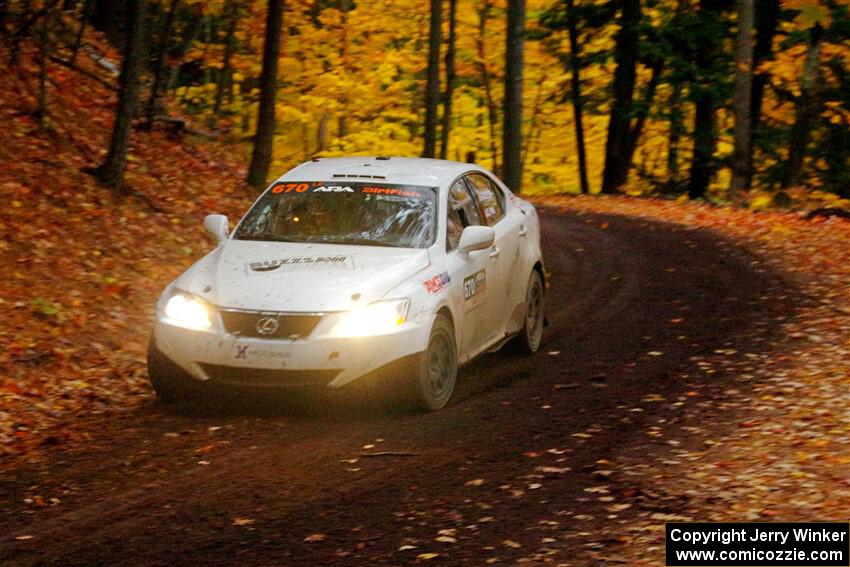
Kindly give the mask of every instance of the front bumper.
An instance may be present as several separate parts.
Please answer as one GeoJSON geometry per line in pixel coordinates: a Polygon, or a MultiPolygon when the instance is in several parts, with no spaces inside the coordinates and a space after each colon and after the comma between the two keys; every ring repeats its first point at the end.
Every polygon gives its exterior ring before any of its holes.
{"type": "Polygon", "coordinates": [[[153,339],[156,349],[191,377],[199,381],[209,381],[261,387],[314,386],[341,387],[366,375],[375,375],[381,369],[401,359],[408,359],[426,349],[432,320],[407,323],[393,333],[367,337],[333,337],[322,335],[294,340],[239,337],[218,329],[202,331],[188,329],[157,321],[154,328],[153,339]]]}

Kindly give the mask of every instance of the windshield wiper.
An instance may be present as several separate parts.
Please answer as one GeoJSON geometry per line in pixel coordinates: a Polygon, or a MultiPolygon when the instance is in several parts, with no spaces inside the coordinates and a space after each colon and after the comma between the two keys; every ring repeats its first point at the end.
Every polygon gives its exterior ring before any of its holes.
{"type": "Polygon", "coordinates": [[[324,244],[360,245],[369,246],[393,246],[393,244],[383,241],[360,237],[333,237],[335,238],[322,239],[318,239],[313,242],[324,244]]]}
{"type": "Polygon", "coordinates": [[[263,234],[257,235],[237,235],[235,239],[239,240],[262,241],[277,242],[304,242],[301,240],[279,236],[263,234]]]}

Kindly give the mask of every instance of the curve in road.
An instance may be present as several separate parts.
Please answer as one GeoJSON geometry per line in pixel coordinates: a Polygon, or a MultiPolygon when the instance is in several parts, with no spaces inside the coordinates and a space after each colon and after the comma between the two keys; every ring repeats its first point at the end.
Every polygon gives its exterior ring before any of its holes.
{"type": "Polygon", "coordinates": [[[646,427],[659,420],[678,419],[666,406],[631,411],[648,394],[673,399],[694,385],[677,378],[693,356],[734,343],[751,351],[769,348],[767,338],[778,332],[771,314],[788,308],[766,303],[764,290],[784,285],[778,277],[759,266],[749,254],[710,232],[626,217],[543,211],[544,249],[551,281],[548,298],[548,326],[541,353],[525,359],[498,352],[484,357],[463,370],[452,405],[436,414],[412,415],[345,400],[290,402],[255,400],[212,409],[176,409],[152,402],[124,415],[80,420],[94,438],[81,452],[56,452],[45,463],[0,472],[0,564],[149,565],[260,563],[281,565],[406,564],[434,553],[447,564],[481,564],[486,557],[508,562],[535,554],[574,562],[585,550],[573,535],[581,528],[616,538],[616,521],[606,518],[584,489],[598,484],[598,460],[616,460],[626,449],[661,456],[666,449],[643,434],[646,427]],[[62,503],[35,509],[24,500],[34,496],[62,503]],[[596,518],[579,526],[576,515],[596,518]]]}

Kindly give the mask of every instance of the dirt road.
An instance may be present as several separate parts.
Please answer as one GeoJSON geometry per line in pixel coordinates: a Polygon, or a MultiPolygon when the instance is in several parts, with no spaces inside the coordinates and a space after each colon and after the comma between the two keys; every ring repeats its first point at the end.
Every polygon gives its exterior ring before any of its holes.
{"type": "Polygon", "coordinates": [[[647,426],[679,420],[687,410],[640,402],[652,394],[674,400],[695,386],[676,377],[692,356],[732,345],[743,353],[767,350],[774,327],[771,315],[791,308],[766,299],[766,291],[781,288],[781,280],[755,263],[750,255],[707,232],[628,218],[543,212],[545,256],[552,279],[547,311],[550,322],[542,351],[529,359],[501,353],[489,355],[462,371],[460,389],[447,410],[428,415],[399,413],[351,400],[286,401],[250,398],[215,409],[175,409],[153,401],[119,417],[82,419],[79,426],[91,432],[91,441],[82,451],[57,451],[42,463],[0,471],[0,565],[187,564],[344,565],[357,564],[512,564],[523,558],[582,565],[598,564],[593,553],[619,550],[618,526],[640,507],[613,513],[585,490],[607,477],[605,463],[623,459],[663,459],[670,447],[644,434],[647,426]]]}

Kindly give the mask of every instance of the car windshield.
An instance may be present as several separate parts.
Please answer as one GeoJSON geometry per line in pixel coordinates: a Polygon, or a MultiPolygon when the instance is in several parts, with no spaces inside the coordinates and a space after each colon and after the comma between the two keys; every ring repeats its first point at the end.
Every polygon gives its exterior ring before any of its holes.
{"type": "Polygon", "coordinates": [[[332,181],[297,181],[277,183],[261,197],[249,211],[235,232],[234,239],[289,242],[346,244],[414,248],[423,248],[431,245],[435,239],[436,197],[434,188],[421,186],[332,181]]]}

